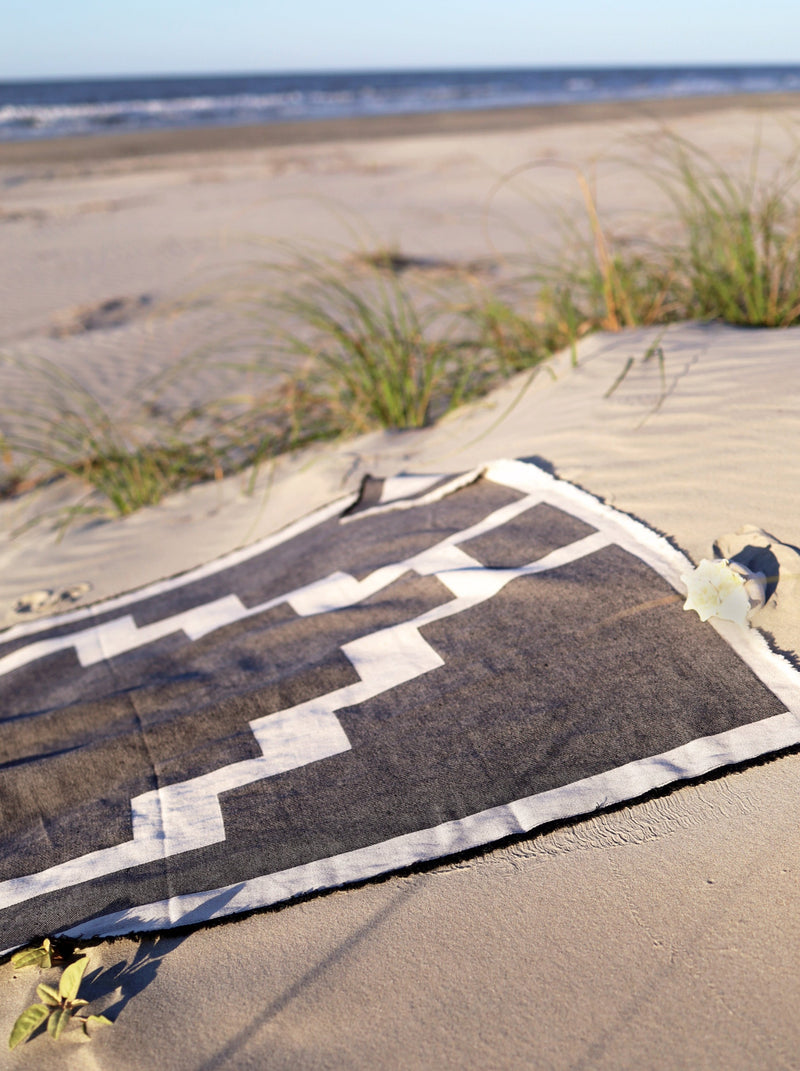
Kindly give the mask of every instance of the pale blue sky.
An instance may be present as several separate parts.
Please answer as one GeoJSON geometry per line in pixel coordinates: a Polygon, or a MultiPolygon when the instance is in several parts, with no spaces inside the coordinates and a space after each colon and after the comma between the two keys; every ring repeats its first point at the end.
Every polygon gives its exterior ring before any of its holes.
{"type": "Polygon", "coordinates": [[[400,0],[206,0],[23,0],[6,0],[0,42],[0,79],[161,73],[371,69],[400,67],[618,65],[673,63],[800,63],[800,2],[796,0],[664,0],[400,0]]]}

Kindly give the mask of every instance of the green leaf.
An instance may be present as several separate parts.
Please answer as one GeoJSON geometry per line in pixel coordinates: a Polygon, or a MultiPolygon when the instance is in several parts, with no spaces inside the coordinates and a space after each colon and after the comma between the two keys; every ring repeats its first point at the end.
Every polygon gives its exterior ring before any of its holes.
{"type": "Polygon", "coordinates": [[[61,999],[72,1000],[77,996],[81,981],[88,962],[86,957],[81,957],[66,968],[61,977],[59,984],[59,995],[61,999]]]}
{"type": "Polygon", "coordinates": [[[19,969],[30,966],[40,966],[47,953],[43,947],[40,946],[35,948],[28,948],[21,951],[12,956],[11,962],[13,969],[19,969]]]}
{"type": "Polygon", "coordinates": [[[28,1038],[50,1015],[51,1009],[43,1004],[33,1004],[23,1011],[16,1021],[12,1029],[9,1040],[9,1048],[13,1050],[17,1045],[28,1038]]]}
{"type": "Polygon", "coordinates": [[[57,990],[48,984],[42,983],[37,986],[36,992],[40,999],[46,1004],[56,1006],[60,1005],[60,998],[57,990]]]}
{"type": "Polygon", "coordinates": [[[47,1026],[48,1033],[57,1041],[70,1019],[70,1013],[66,1009],[58,1008],[51,1013],[47,1026]]]}
{"type": "Polygon", "coordinates": [[[89,1001],[84,999],[76,999],[68,1002],[69,1008],[73,1009],[77,1009],[88,1005],[89,1001]]]}
{"type": "Polygon", "coordinates": [[[41,948],[42,955],[39,966],[44,969],[48,969],[52,966],[54,955],[54,950],[50,941],[49,938],[44,938],[41,948]]]}
{"type": "Polygon", "coordinates": [[[83,1020],[83,1028],[88,1037],[89,1033],[88,1027],[90,1023],[99,1026],[108,1025],[113,1025],[112,1021],[103,1015],[91,1015],[83,1020]]]}

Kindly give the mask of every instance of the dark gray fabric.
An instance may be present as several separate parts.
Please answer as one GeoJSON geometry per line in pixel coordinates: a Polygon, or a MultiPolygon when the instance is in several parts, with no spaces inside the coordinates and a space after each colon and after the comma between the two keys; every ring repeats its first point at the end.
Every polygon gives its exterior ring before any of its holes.
{"type": "Polygon", "coordinates": [[[519,567],[543,557],[559,547],[587,536],[594,530],[588,524],[545,503],[541,503],[522,513],[498,528],[460,544],[464,551],[487,568],[500,568],[519,567]]]}

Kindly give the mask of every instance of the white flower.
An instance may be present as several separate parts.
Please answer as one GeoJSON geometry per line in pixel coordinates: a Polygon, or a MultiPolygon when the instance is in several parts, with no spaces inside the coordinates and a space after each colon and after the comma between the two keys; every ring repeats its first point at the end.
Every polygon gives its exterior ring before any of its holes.
{"type": "Polygon", "coordinates": [[[714,616],[747,627],[747,618],[751,611],[764,605],[766,577],[760,573],[754,573],[739,563],[722,558],[711,560],[703,559],[693,571],[680,577],[686,583],[687,597],[683,609],[696,611],[703,622],[714,616]]]}

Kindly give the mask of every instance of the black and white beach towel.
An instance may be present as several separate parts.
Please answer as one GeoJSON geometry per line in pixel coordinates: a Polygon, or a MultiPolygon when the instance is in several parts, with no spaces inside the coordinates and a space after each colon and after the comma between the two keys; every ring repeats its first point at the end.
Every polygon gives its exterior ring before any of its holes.
{"type": "Polygon", "coordinates": [[[0,635],[0,868],[0,949],[11,949],[46,934],[111,935],[198,923],[435,859],[642,795],[662,785],[800,743],[800,674],[753,630],[684,613],[680,576],[691,564],[664,537],[529,463],[504,461],[462,477],[403,477],[367,483],[359,500],[340,501],[271,538],[180,577],[58,617],[19,625],[0,635]]]}

